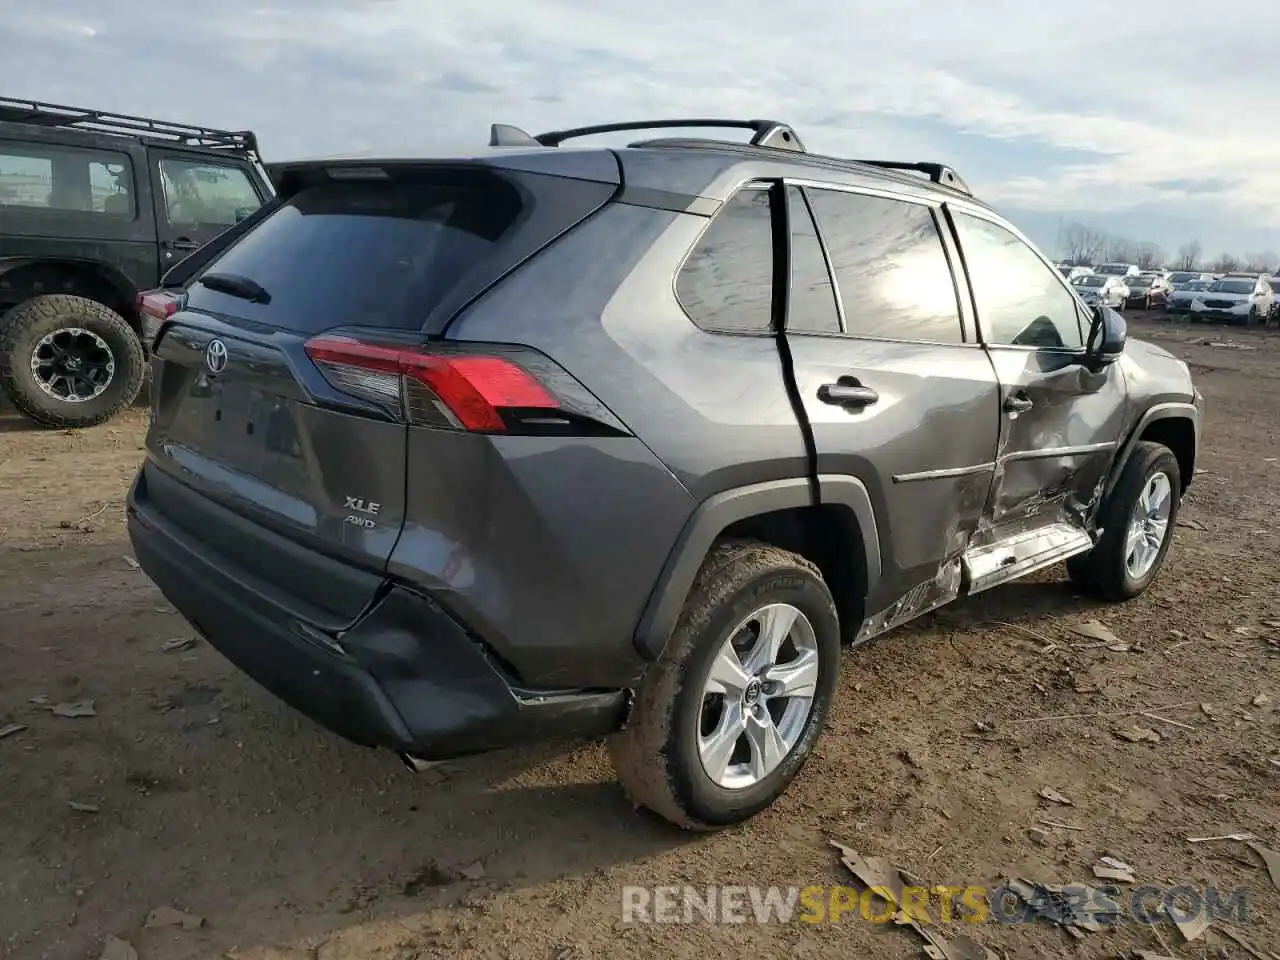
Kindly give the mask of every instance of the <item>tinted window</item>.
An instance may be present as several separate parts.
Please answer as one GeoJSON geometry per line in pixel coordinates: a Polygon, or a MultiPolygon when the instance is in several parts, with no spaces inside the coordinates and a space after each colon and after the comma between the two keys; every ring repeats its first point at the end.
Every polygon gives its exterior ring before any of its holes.
{"type": "Polygon", "coordinates": [[[129,158],[124,154],[37,145],[22,146],[0,143],[0,207],[24,208],[93,214],[132,219],[135,212],[132,174],[129,158]]]}
{"type": "Polygon", "coordinates": [[[491,178],[466,184],[415,182],[338,182],[304,188],[207,266],[206,271],[241,275],[259,283],[270,295],[270,303],[254,303],[192,284],[189,299],[191,308],[218,311],[306,333],[343,325],[416,329],[462,275],[477,264],[513,223],[522,206],[512,187],[491,178]]]}
{"type": "Polygon", "coordinates": [[[175,227],[193,227],[204,226],[229,227],[257,209],[262,204],[247,174],[241,168],[205,162],[164,157],[160,162],[161,182],[165,197],[168,221],[175,227]]]}
{"type": "Polygon", "coordinates": [[[772,327],[773,254],[770,194],[767,187],[747,187],[730,199],[716,215],[690,254],[677,279],[677,295],[688,314],[701,327],[720,331],[747,332],[769,331],[772,327]]]}
{"type": "Polygon", "coordinates": [[[952,343],[962,342],[962,331],[951,272],[931,210],[918,204],[839,191],[814,189],[806,191],[828,250],[844,310],[847,334],[864,337],[952,343]]]}
{"type": "Polygon", "coordinates": [[[791,259],[792,279],[787,324],[789,330],[800,332],[839,333],[840,327],[833,287],[822,250],[804,194],[798,187],[787,187],[791,235],[791,259]]]}
{"type": "Polygon", "coordinates": [[[1057,276],[1026,243],[1007,230],[993,223],[959,213],[955,218],[977,309],[981,332],[986,343],[1049,348],[1080,348],[1082,340],[1076,301],[1057,276]]]}

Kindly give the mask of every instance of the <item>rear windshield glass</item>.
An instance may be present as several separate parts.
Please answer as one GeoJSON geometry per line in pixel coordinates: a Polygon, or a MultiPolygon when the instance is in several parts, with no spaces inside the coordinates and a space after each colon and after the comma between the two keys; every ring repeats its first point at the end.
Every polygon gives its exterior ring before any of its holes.
{"type": "Polygon", "coordinates": [[[1127,279],[1127,285],[1134,287],[1146,287],[1152,285],[1153,281],[1153,278],[1147,277],[1132,277],[1127,279]]]}
{"type": "Polygon", "coordinates": [[[1094,275],[1084,275],[1073,280],[1072,283],[1077,286],[1100,287],[1104,285],[1105,281],[1105,277],[1094,275]]]}
{"type": "Polygon", "coordinates": [[[228,314],[305,334],[340,326],[369,326],[417,330],[461,274],[479,260],[512,225],[521,211],[520,197],[511,186],[492,176],[447,182],[403,181],[399,182],[351,181],[326,183],[304,188],[203,271],[246,278],[265,290],[270,302],[259,303],[192,283],[187,304],[193,309],[228,314]]]}

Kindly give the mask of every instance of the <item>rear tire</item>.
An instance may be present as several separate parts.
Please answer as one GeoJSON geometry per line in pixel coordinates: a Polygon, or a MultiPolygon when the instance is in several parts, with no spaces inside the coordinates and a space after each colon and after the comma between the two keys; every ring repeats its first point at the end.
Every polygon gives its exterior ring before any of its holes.
{"type": "Polygon", "coordinates": [[[1117,601],[1131,599],[1145,591],[1162,569],[1172,542],[1180,505],[1181,485],[1179,463],[1170,449],[1160,444],[1144,441],[1138,443],[1122,469],[1118,482],[1099,512],[1098,523],[1104,533],[1090,552],[1071,557],[1067,562],[1068,573],[1072,580],[1090,593],[1102,599],[1117,601]],[[1152,510],[1141,511],[1157,518],[1155,523],[1137,523],[1140,499],[1152,494],[1154,488],[1165,491],[1168,503],[1163,513],[1151,499],[1152,510]],[[1153,531],[1163,522],[1163,530],[1158,543],[1153,542],[1153,531]]]}
{"type": "Polygon", "coordinates": [[[715,546],[703,563],[672,637],[641,683],[627,727],[610,739],[610,752],[618,777],[631,800],[685,829],[712,830],[743,822],[774,802],[788,787],[807,759],[824,726],[837,678],[840,654],[838,618],[832,598],[816,566],[798,555],[756,541],[731,541],[715,546]],[[756,642],[766,636],[784,637],[768,668],[755,670],[763,661],[750,655],[770,645],[756,642]],[[796,695],[787,696],[783,679],[788,669],[796,695]]]}
{"type": "Polygon", "coordinates": [[[134,402],[143,382],[146,362],[141,343],[124,318],[104,305],[82,297],[61,294],[35,297],[11,309],[0,321],[0,387],[19,411],[41,425],[60,428],[79,428],[103,423],[134,402]]]}

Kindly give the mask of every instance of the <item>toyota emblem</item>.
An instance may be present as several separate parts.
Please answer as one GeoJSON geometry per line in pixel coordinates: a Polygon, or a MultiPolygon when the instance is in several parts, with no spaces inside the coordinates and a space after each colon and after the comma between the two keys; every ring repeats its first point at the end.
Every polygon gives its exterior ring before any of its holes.
{"type": "Polygon", "coordinates": [[[206,364],[210,373],[217,375],[224,371],[228,362],[228,352],[225,344],[220,339],[214,339],[209,342],[206,351],[206,364]]]}

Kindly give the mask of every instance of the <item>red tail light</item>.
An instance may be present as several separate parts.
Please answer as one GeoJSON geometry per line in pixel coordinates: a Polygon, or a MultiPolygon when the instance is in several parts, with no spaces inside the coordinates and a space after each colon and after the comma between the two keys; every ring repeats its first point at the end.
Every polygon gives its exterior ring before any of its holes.
{"type": "MultiPolygon", "coordinates": [[[[563,411],[561,402],[542,382],[512,358],[486,353],[427,352],[412,348],[370,344],[344,337],[321,335],[307,342],[304,349],[329,382],[338,390],[388,408],[410,422],[488,433],[508,432],[508,417],[515,412],[563,411]]],[[[555,417],[562,424],[570,423],[568,417],[555,417]]]]}
{"type": "Polygon", "coordinates": [[[136,299],[136,308],[140,314],[144,314],[159,320],[165,320],[177,313],[181,306],[183,296],[180,292],[159,289],[140,292],[136,299]]]}

